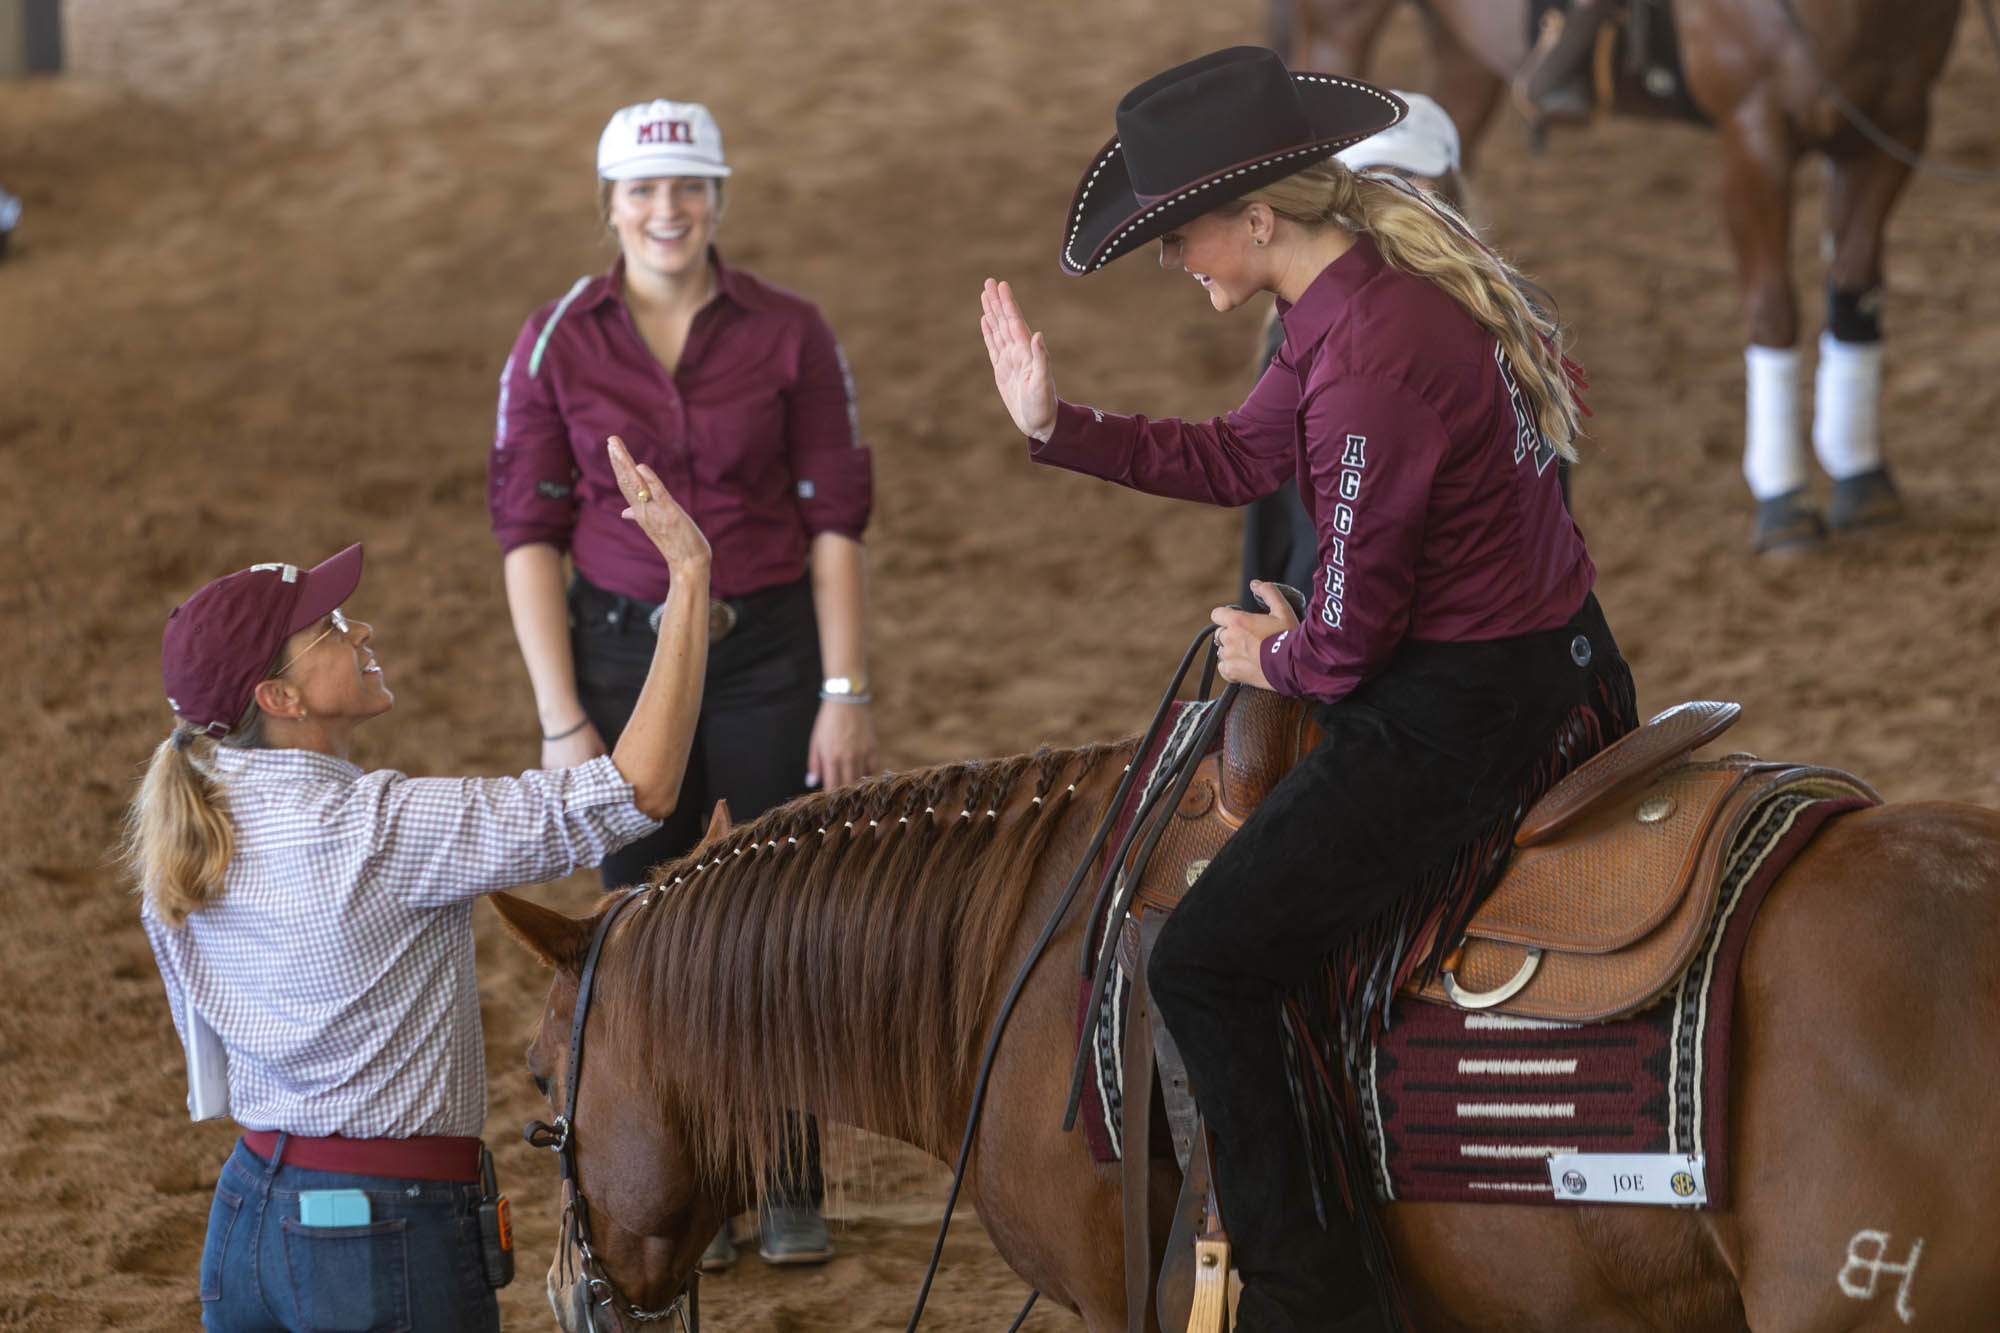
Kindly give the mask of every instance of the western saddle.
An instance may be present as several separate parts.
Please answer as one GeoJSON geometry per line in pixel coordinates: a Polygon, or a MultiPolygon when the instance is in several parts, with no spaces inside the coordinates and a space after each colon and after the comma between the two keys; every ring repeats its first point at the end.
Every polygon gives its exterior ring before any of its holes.
{"type": "MultiPolygon", "coordinates": [[[[1515,852],[1500,882],[1476,911],[1435,978],[1413,977],[1402,998],[1572,1023],[1612,1020],[1642,1009],[1675,983],[1688,965],[1716,907],[1724,859],[1744,821],[1774,789],[1822,789],[1827,796],[1874,795],[1844,772],[1760,761],[1744,753],[1698,763],[1689,754],[1733,725],[1741,710],[1736,703],[1699,701],[1669,708],[1574,769],[1533,806],[1513,837],[1515,852]]],[[[1137,979],[1160,923],[1267,792],[1322,737],[1306,703],[1246,688],[1225,721],[1222,746],[1199,764],[1138,882],[1118,942],[1118,963],[1137,979]]],[[[1227,1277],[1227,1244],[1208,1199],[1206,1149],[1178,1056],[1141,983],[1132,985],[1123,1064],[1128,1087],[1143,1086],[1157,1063],[1173,1147],[1186,1179],[1157,1288],[1163,1327],[1221,1327],[1207,1313],[1221,1308],[1227,1277]],[[1196,1323],[1177,1322],[1192,1307],[1196,1323]]],[[[1151,1098],[1130,1093],[1123,1098],[1128,1294],[1135,1328],[1142,1326],[1150,1293],[1143,1270],[1150,1251],[1144,1207],[1151,1098]]],[[[1429,953],[1429,939],[1414,942],[1412,957],[1429,953]]]]}

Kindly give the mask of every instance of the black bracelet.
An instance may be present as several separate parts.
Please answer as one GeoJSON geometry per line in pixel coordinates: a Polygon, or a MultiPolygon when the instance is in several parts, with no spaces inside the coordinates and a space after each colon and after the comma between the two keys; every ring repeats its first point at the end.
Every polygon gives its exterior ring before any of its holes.
{"type": "Polygon", "coordinates": [[[580,731],[589,724],[589,717],[585,718],[566,730],[552,734],[544,733],[541,738],[545,742],[552,742],[568,738],[580,731]]]}

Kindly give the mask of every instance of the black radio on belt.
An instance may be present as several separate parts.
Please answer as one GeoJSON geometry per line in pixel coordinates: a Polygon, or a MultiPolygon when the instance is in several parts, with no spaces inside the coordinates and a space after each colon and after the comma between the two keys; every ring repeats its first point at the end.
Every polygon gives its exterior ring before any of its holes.
{"type": "Polygon", "coordinates": [[[480,1170],[481,1196],[478,1202],[478,1217],[485,1280],[490,1288],[504,1287],[512,1281],[514,1274],[514,1261],[509,1200],[498,1192],[492,1154],[482,1146],[480,1170]]]}

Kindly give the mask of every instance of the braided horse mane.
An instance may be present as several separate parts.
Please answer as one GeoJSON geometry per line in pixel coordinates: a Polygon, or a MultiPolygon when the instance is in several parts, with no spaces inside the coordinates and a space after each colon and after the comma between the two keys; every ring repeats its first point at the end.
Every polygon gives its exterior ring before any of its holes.
{"type": "Polygon", "coordinates": [[[985,1023],[1011,974],[1014,938],[1056,833],[1073,822],[1078,784],[1106,762],[1129,763],[1135,742],[1128,741],[933,767],[796,799],[654,870],[645,904],[615,931],[602,996],[610,1043],[643,1071],[644,1086],[681,1128],[703,1174],[715,1185],[761,1179],[784,1148],[790,1111],[799,1109],[921,1143],[941,1129],[950,1136],[971,1087],[985,1023]]]}

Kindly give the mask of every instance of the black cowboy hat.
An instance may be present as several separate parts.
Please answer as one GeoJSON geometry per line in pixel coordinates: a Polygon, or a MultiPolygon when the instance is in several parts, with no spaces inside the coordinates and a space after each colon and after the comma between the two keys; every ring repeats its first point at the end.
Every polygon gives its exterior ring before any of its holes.
{"type": "Polygon", "coordinates": [[[1086,274],[1190,219],[1325,158],[1404,119],[1408,107],[1393,94],[1360,81],[1316,73],[1291,73],[1272,50],[1244,45],[1216,51],[1158,74],[1131,90],[1116,106],[1117,133],[1082,177],[1070,207],[1060,259],[1065,272],[1086,274]]]}

